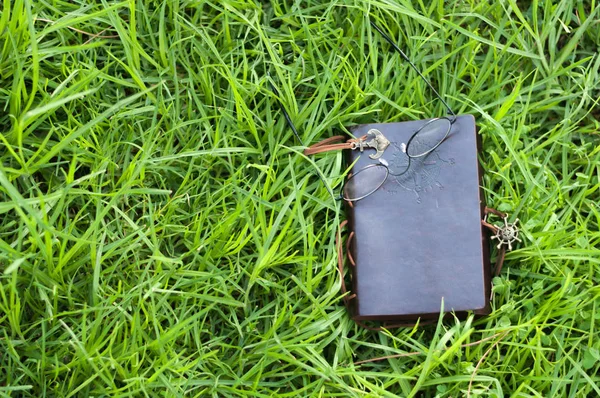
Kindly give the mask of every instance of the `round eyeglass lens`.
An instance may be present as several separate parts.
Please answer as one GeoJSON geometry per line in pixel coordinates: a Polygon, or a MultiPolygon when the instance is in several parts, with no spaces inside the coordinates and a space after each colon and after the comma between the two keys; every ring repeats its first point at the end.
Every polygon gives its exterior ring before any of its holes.
{"type": "Polygon", "coordinates": [[[389,172],[388,168],[382,164],[371,164],[359,170],[349,178],[347,180],[342,189],[342,198],[347,201],[356,201],[364,198],[370,195],[380,188],[387,179],[389,172]]]}
{"type": "Polygon", "coordinates": [[[451,127],[451,123],[449,119],[445,118],[439,118],[428,122],[416,132],[407,144],[406,152],[409,157],[421,157],[431,152],[439,146],[449,134],[451,127]]]}

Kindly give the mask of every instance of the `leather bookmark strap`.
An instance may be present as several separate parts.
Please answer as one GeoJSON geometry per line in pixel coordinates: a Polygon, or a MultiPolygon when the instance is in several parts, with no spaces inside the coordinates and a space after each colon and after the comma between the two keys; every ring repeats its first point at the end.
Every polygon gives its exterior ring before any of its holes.
{"type": "Polygon", "coordinates": [[[339,135],[340,136],[334,136],[323,140],[307,148],[303,153],[307,156],[325,152],[342,150],[347,149],[356,149],[359,141],[364,139],[367,136],[356,139],[354,138],[346,140],[347,137],[339,135]]]}
{"type": "MultiPolygon", "coordinates": [[[[338,257],[338,271],[340,275],[341,283],[341,289],[343,296],[344,303],[348,309],[350,300],[356,297],[355,295],[348,297],[348,292],[345,281],[344,274],[344,256],[343,249],[341,241],[341,231],[347,224],[347,220],[345,220],[340,223],[339,232],[336,236],[336,245],[338,257]]],[[[355,265],[352,259],[352,267],[356,266],[355,265]]]]}
{"type": "Polygon", "coordinates": [[[501,272],[503,265],[506,253],[506,247],[502,246],[499,250],[497,254],[497,257],[495,266],[495,270],[494,272],[495,276],[499,276],[501,272]]]}
{"type": "MultiPolygon", "coordinates": [[[[506,246],[502,245],[498,250],[496,261],[494,269],[494,275],[499,276],[502,269],[506,253],[506,246]]],[[[484,209],[484,215],[493,214],[503,219],[507,218],[507,214],[492,208],[486,207],[484,209]]],[[[500,229],[496,226],[487,222],[487,216],[482,221],[482,225],[489,229],[492,233],[497,234],[500,229]]]]}
{"type": "Polygon", "coordinates": [[[507,214],[486,206],[484,209],[484,214],[492,214],[496,215],[501,218],[503,218],[503,219],[507,217],[507,214]]]}

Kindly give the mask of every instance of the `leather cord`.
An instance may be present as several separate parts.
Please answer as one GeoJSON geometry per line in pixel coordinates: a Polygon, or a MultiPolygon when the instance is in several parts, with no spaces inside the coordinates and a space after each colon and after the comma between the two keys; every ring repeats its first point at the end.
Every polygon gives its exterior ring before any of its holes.
{"type": "Polygon", "coordinates": [[[347,141],[345,136],[338,135],[323,140],[307,148],[303,153],[307,156],[325,152],[342,150],[347,149],[355,149],[358,142],[365,139],[366,135],[357,139],[356,138],[348,139],[347,141]]]}
{"type": "MultiPolygon", "coordinates": [[[[504,244],[498,250],[496,261],[494,269],[494,276],[499,276],[502,269],[506,253],[506,248],[504,244]]],[[[503,219],[507,217],[507,214],[486,206],[484,209],[484,215],[493,214],[503,219]]],[[[490,230],[493,234],[497,234],[500,229],[496,226],[487,222],[485,218],[482,221],[482,225],[490,230]]]]}
{"type": "MultiPolygon", "coordinates": [[[[341,283],[341,289],[343,296],[344,303],[349,310],[350,300],[356,297],[356,295],[348,296],[348,292],[345,281],[344,274],[344,255],[342,246],[340,241],[341,237],[340,235],[342,229],[347,225],[348,221],[345,220],[340,223],[339,229],[340,233],[336,234],[336,246],[338,254],[338,271],[340,275],[341,283]]],[[[354,235],[352,231],[347,243],[347,249],[350,245],[351,239],[354,235]]],[[[351,265],[355,268],[355,263],[353,259],[351,261],[351,265]]]]}
{"type": "Polygon", "coordinates": [[[494,214],[501,218],[506,218],[507,216],[507,214],[486,206],[484,209],[484,214],[494,214]]]}

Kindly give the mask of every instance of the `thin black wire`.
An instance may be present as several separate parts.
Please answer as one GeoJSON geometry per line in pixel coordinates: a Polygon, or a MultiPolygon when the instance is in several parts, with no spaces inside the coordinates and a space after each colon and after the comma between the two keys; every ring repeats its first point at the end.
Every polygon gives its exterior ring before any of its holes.
{"type": "MultiPolygon", "coordinates": [[[[271,80],[270,75],[267,75],[269,83],[274,94],[275,94],[278,105],[285,118],[288,125],[302,146],[305,147],[305,146],[296,128],[283,104],[280,99],[280,94],[276,87],[271,80]]],[[[336,196],[336,194],[329,188],[323,175],[322,175],[317,168],[317,174],[325,187],[330,194],[337,199],[341,199],[341,194],[336,196]]]]}
{"type": "MultiPolygon", "coordinates": [[[[456,115],[452,109],[432,85],[393,40],[377,25],[373,21],[369,20],[370,23],[394,49],[411,66],[445,106],[452,117],[451,124],[456,120],[456,115]]],[[[280,99],[280,94],[276,87],[271,80],[270,75],[267,75],[269,83],[274,94],[275,94],[278,105],[286,120],[286,122],[301,145],[305,147],[305,145],[300,137],[300,136],[286,109],[280,99]]],[[[334,197],[336,196],[327,184],[324,178],[317,169],[317,174],[330,194],[334,197]]],[[[391,173],[388,167],[384,164],[382,164],[388,171],[388,175],[390,174],[396,176],[404,174],[410,167],[411,156],[408,156],[408,165],[402,173],[398,174],[391,173]]],[[[342,194],[339,194],[336,199],[342,199],[342,194]]],[[[387,174],[385,180],[387,179],[387,174]]]]}
{"type": "Polygon", "coordinates": [[[288,126],[289,126],[301,145],[305,146],[298,132],[282,102],[279,100],[280,96],[280,93],[272,82],[269,75],[268,76],[269,83],[270,85],[272,90],[276,96],[277,101],[280,108],[287,122],[288,126]]]}
{"type": "Polygon", "coordinates": [[[411,61],[408,57],[390,37],[377,25],[373,21],[369,20],[370,24],[380,33],[385,40],[389,42],[394,49],[401,55],[403,59],[411,65],[411,66],[435,94],[441,102],[442,102],[453,117],[453,119],[456,119],[456,115],[450,107],[438,92],[411,61]]]}

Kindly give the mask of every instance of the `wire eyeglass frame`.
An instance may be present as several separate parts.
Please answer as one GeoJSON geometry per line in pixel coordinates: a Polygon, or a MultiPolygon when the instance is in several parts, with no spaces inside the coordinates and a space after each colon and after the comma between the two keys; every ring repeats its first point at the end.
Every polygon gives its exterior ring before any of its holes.
{"type": "MultiPolygon", "coordinates": [[[[429,120],[413,133],[405,145],[403,143],[403,152],[407,155],[408,161],[405,169],[400,173],[391,173],[387,164],[382,158],[379,163],[370,164],[360,169],[346,180],[342,186],[340,193],[337,199],[353,202],[366,198],[378,190],[385,182],[390,175],[398,176],[407,172],[410,167],[410,162],[412,158],[418,158],[428,155],[440,146],[448,136],[457,117],[455,113],[443,98],[396,43],[380,27],[370,20],[370,24],[415,71],[433,92],[446,108],[450,115],[429,120]],[[376,180],[373,189],[368,190],[366,194],[354,196],[347,195],[346,191],[350,183],[356,183],[355,179],[362,173],[364,177],[364,172],[372,172],[380,167],[385,168],[384,176],[380,181],[376,180]],[[432,129],[437,126],[440,132],[429,140],[429,145],[423,143],[418,140],[426,138],[426,133],[432,129]],[[420,144],[421,142],[422,150],[411,153],[411,149],[420,144]]],[[[279,92],[273,83],[269,80],[272,91],[277,95],[277,101],[287,123],[298,140],[300,144],[304,146],[299,134],[290,117],[287,111],[279,99],[279,92]]],[[[323,180],[323,178],[319,173],[319,177],[323,180]]]]}

